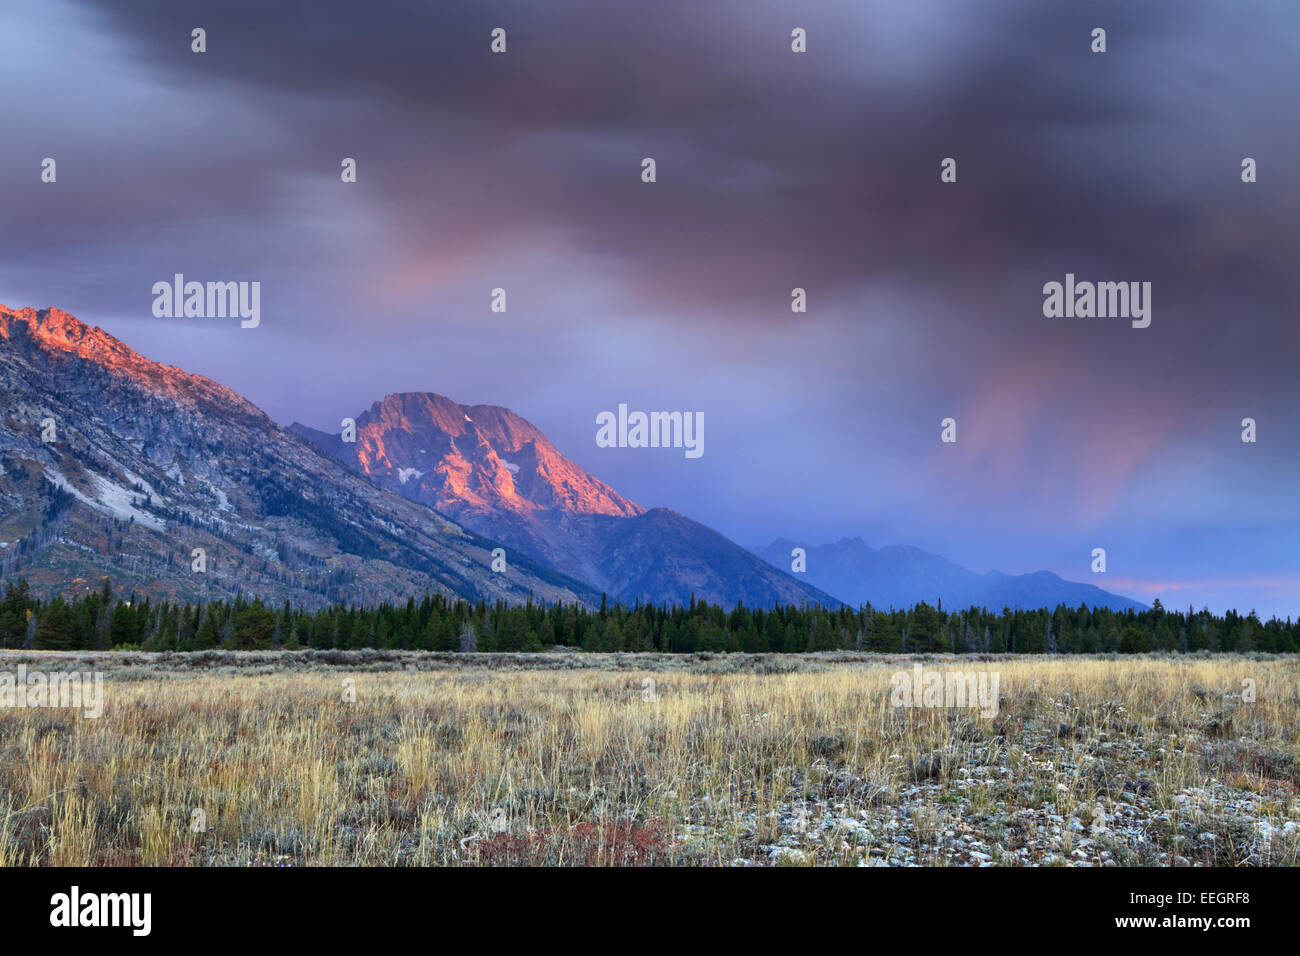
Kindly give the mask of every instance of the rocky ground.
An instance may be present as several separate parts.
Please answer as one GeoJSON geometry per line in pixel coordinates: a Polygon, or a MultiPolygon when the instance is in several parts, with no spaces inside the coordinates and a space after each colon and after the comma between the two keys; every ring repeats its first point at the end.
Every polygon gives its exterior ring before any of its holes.
{"type": "Polygon", "coordinates": [[[1182,866],[1295,865],[1300,859],[1300,668],[1291,657],[1019,658],[731,655],[439,655],[393,652],[0,655],[0,673],[16,666],[93,669],[104,674],[104,716],[91,720],[69,710],[0,708],[0,865],[503,865],[1182,866]],[[901,706],[890,687],[919,663],[927,670],[999,678],[996,707],[901,706]]]}

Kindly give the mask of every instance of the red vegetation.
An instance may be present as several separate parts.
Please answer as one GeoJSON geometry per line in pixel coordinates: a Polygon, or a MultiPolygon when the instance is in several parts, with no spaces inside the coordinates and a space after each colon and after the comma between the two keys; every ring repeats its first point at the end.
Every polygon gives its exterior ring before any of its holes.
{"type": "Polygon", "coordinates": [[[645,866],[670,865],[673,861],[665,834],[663,820],[652,820],[645,826],[627,823],[611,824],[582,824],[560,829],[542,828],[528,831],[522,836],[500,833],[478,844],[479,862],[489,866],[645,866]]]}

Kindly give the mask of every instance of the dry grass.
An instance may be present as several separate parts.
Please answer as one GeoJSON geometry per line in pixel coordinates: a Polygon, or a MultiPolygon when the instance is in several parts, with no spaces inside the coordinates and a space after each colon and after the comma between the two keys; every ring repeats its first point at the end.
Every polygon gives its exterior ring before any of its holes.
{"type": "MultiPolygon", "coordinates": [[[[926,667],[998,671],[1002,697],[997,717],[962,709],[898,709],[891,705],[890,676],[913,662],[864,656],[639,658],[591,655],[477,656],[468,660],[417,654],[262,655],[250,656],[79,658],[78,668],[105,671],[105,711],[98,720],[65,710],[0,709],[0,865],[315,865],[873,863],[1296,864],[1300,831],[1300,672],[1294,659],[928,658],[926,667]],[[1255,680],[1255,702],[1241,700],[1242,678],[1255,680]],[[356,702],[344,701],[344,679],[355,681],[356,702]]],[[[0,671],[27,666],[63,671],[75,657],[0,654],[0,671]]]]}

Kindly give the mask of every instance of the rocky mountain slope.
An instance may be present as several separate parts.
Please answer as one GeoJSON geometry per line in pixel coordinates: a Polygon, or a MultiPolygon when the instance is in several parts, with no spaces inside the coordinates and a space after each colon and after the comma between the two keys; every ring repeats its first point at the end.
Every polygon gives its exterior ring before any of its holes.
{"type": "Polygon", "coordinates": [[[387,396],[356,417],[356,442],[297,423],[290,428],[385,488],[441,511],[460,523],[628,602],[637,600],[688,604],[692,596],[729,607],[741,602],[750,607],[809,602],[839,604],[833,597],[770,566],[722,535],[671,510],[643,508],[567,459],[534,425],[508,409],[487,405],[465,406],[433,393],[402,393],[387,396]]]}
{"type": "Polygon", "coordinates": [[[591,587],[519,555],[500,574],[491,570],[493,542],[344,468],[271,419],[244,398],[211,380],[146,359],[112,336],[56,309],[16,310],[0,305],[0,572],[5,580],[25,576],[39,594],[96,588],[106,575],[121,589],[191,598],[241,593],[315,606],[331,602],[401,601],[426,589],[473,599],[600,601],[591,587]],[[202,570],[196,570],[195,549],[202,549],[202,570]]]}

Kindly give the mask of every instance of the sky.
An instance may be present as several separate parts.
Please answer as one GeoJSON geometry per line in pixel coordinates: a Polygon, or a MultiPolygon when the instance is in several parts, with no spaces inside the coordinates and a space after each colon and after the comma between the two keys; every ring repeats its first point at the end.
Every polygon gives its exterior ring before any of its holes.
{"type": "Polygon", "coordinates": [[[1288,0],[1060,3],[983,0],[622,2],[251,2],[6,0],[0,18],[0,303],[65,309],[145,354],[236,388],[277,420],[331,429],[392,391],[436,391],[464,404],[504,404],[533,422],[570,458],[642,505],[671,507],[751,546],[782,537],[814,544],[860,535],[869,545],[914,544],[979,571],[1050,571],[1146,601],[1300,615],[1300,296],[1300,8],[1288,0]],[[152,286],[178,273],[197,281],[260,281],[262,322],[154,317],[152,286]],[[1151,282],[1151,326],[1139,330],[1122,318],[1046,318],[1042,286],[1070,274],[1087,281],[1151,282]],[[596,415],[618,407],[703,412],[706,451],[596,447],[596,415]],[[57,160],[57,182],[40,182],[43,158],[57,160]],[[957,160],[957,182],[940,182],[943,158],[957,160]],[[1258,181],[1242,183],[1242,158],[1256,159],[1258,181]],[[356,159],[357,182],[341,182],[342,158],[356,159]],[[493,28],[506,29],[506,53],[490,52],[493,28]],[[492,289],[506,289],[507,312],[490,311],[492,289]],[[806,29],[807,53],[791,51],[793,28],[806,29]],[[806,289],[807,312],[791,312],[793,288],[806,289]],[[191,52],[193,28],[206,29],[206,53],[191,52]],[[1106,53],[1091,52],[1093,28],[1106,29],[1106,53]],[[1244,417],[1256,419],[1257,442],[1241,441],[1244,417]],[[643,158],[656,159],[656,182],[641,181],[643,158]],[[940,441],[946,417],[957,421],[956,443],[940,441]],[[1106,549],[1107,572],[1091,572],[1096,547],[1106,549]]]}

